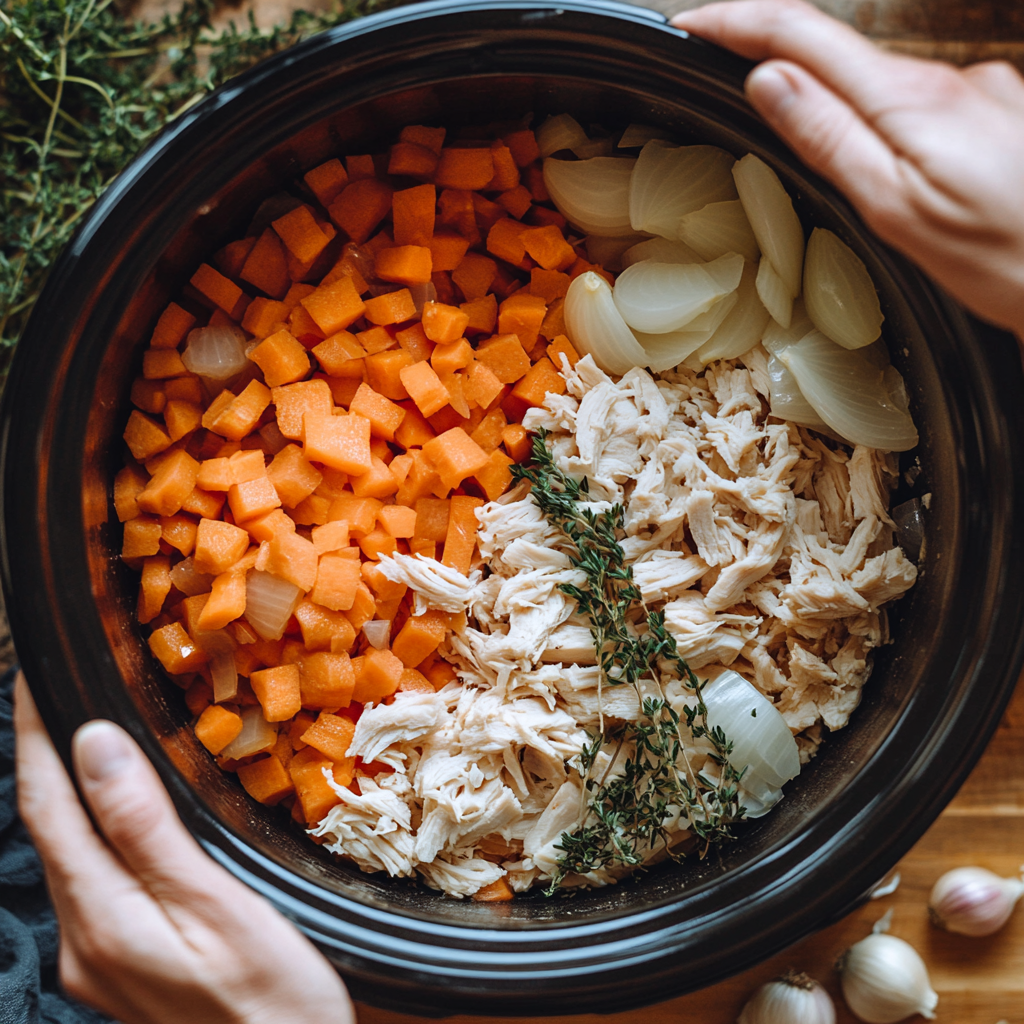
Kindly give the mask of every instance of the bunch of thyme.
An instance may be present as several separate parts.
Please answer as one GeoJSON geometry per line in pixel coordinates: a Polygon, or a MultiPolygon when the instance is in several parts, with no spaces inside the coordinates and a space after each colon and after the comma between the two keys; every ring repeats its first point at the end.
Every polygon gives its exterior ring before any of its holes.
{"type": "Polygon", "coordinates": [[[606,734],[602,713],[599,731],[576,759],[589,800],[588,812],[578,830],[561,836],[559,871],[548,891],[553,893],[567,873],[583,874],[608,866],[638,867],[660,845],[673,857],[665,824],[674,805],[689,821],[689,829],[703,842],[701,857],[711,846],[731,839],[730,824],[743,818],[744,810],[738,803],[738,786],[742,775],[728,761],[733,746],[720,727],[709,727],[701,683],[678,652],[674,638],[665,628],[664,612],[647,609],[619,541],[623,531],[623,507],[617,504],[599,513],[583,506],[589,492],[588,479],[574,480],[558,468],[547,445],[547,432],[541,428],[532,439],[532,464],[510,466],[515,478],[530,481],[533,500],[570,543],[569,562],[586,575],[586,586],[561,585],[561,591],[575,600],[580,611],[588,617],[599,666],[599,702],[602,685],[632,685],[642,700],[640,721],[622,725],[612,737],[606,734]],[[693,739],[706,737],[712,749],[709,757],[722,769],[717,785],[692,770],[684,746],[680,717],[663,697],[642,694],[642,683],[660,693],[661,670],[673,671],[696,696],[696,703],[685,708],[685,724],[693,739]],[[613,740],[614,748],[602,779],[592,777],[599,754],[613,740]]]}
{"type": "Polygon", "coordinates": [[[185,0],[177,14],[165,16],[157,25],[129,21],[111,0],[0,0],[0,291],[0,388],[10,359],[52,263],[86,211],[114,177],[157,132],[231,76],[314,33],[386,5],[380,0],[334,0],[334,7],[321,15],[298,10],[287,25],[261,32],[250,14],[248,26],[216,32],[210,27],[215,0],[185,0]]]}

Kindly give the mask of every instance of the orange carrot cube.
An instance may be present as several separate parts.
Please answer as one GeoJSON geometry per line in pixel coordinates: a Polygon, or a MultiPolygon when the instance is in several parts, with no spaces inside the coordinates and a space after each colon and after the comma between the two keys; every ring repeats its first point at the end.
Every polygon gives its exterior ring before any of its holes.
{"type": "Polygon", "coordinates": [[[312,215],[309,207],[302,205],[272,222],[272,226],[292,254],[299,260],[307,263],[313,261],[328,244],[329,239],[321,229],[312,215]]]}
{"type": "MultiPolygon", "coordinates": [[[[204,653],[192,639],[179,622],[174,622],[154,631],[148,639],[150,650],[161,663],[166,671],[175,676],[196,671],[206,663],[207,659],[204,653]]],[[[225,743],[230,742],[230,737],[225,743]]]]}
{"type": "Polygon", "coordinates": [[[334,377],[349,377],[362,379],[365,371],[364,362],[366,351],[352,334],[346,331],[342,331],[333,335],[316,345],[312,351],[326,373],[334,377]]]}
{"type": "Polygon", "coordinates": [[[350,276],[342,276],[331,284],[323,285],[301,300],[302,305],[326,336],[332,335],[346,328],[366,312],[367,308],[350,276]]]}
{"type": "Polygon", "coordinates": [[[370,497],[358,497],[350,493],[339,496],[331,505],[330,516],[331,521],[344,521],[348,523],[351,534],[358,536],[364,535],[372,530],[376,522],[383,503],[377,499],[370,497]]]}
{"type": "Polygon", "coordinates": [[[239,274],[240,279],[256,287],[274,299],[279,299],[288,291],[290,280],[285,249],[278,235],[269,226],[264,231],[249,254],[239,274]]]}
{"type": "Polygon", "coordinates": [[[460,307],[467,315],[469,319],[464,331],[467,334],[492,334],[496,325],[498,312],[497,301],[493,294],[487,294],[486,296],[464,303],[460,307]]]}
{"type": "Polygon", "coordinates": [[[349,620],[343,613],[327,609],[306,598],[297,607],[294,614],[299,624],[306,649],[311,652],[334,650],[338,653],[349,650],[356,638],[356,632],[349,620]]]}
{"type": "Polygon", "coordinates": [[[176,349],[184,339],[186,335],[195,323],[195,317],[176,303],[171,302],[160,316],[155,327],[150,340],[150,347],[156,349],[176,349]]]}
{"type": "Polygon", "coordinates": [[[179,354],[175,349],[150,349],[143,353],[143,377],[148,380],[170,378],[187,375],[189,372],[183,363],[179,354]]]}
{"type": "Polygon", "coordinates": [[[444,541],[447,535],[450,509],[450,499],[419,498],[415,503],[416,521],[415,537],[425,539],[436,543],[444,541]]]}
{"type": "Polygon", "coordinates": [[[255,568],[292,583],[304,591],[311,591],[317,578],[318,557],[312,542],[294,532],[278,531],[272,538],[261,546],[255,568]]]}
{"type": "Polygon", "coordinates": [[[306,824],[314,825],[320,821],[333,806],[341,801],[325,777],[324,768],[330,773],[333,768],[333,763],[314,750],[309,750],[310,756],[306,756],[307,750],[298,753],[289,764],[287,769],[295,787],[297,805],[306,824]]]}
{"type": "Polygon", "coordinates": [[[370,436],[371,432],[370,421],[362,416],[349,414],[340,416],[307,414],[304,420],[304,445],[306,457],[349,474],[362,474],[371,468],[370,436]]]}
{"type": "Polygon", "coordinates": [[[393,192],[389,186],[373,177],[367,177],[356,180],[350,167],[349,174],[352,180],[341,192],[328,209],[331,218],[338,227],[345,232],[352,241],[358,244],[366,241],[373,230],[391,209],[393,192]]]}
{"type": "Polygon", "coordinates": [[[546,303],[541,297],[519,291],[507,299],[499,307],[498,329],[500,335],[513,334],[517,335],[524,349],[530,349],[536,342],[546,314],[546,303]]]}
{"type": "Polygon", "coordinates": [[[434,369],[425,360],[407,366],[400,370],[400,379],[403,386],[423,417],[430,417],[449,403],[450,396],[434,369]]]}
{"type": "Polygon", "coordinates": [[[496,221],[487,234],[486,249],[493,255],[514,265],[520,264],[526,255],[526,251],[522,236],[527,228],[519,222],[507,217],[496,221]]]}
{"type": "Polygon", "coordinates": [[[392,198],[392,207],[394,230],[394,239],[397,246],[429,246],[434,232],[436,197],[436,187],[430,183],[395,192],[392,198]]]}
{"type": "Polygon", "coordinates": [[[507,424],[506,417],[503,410],[499,407],[492,410],[486,414],[471,434],[471,438],[487,452],[492,452],[501,444],[503,432],[507,424]]]}
{"type": "Polygon", "coordinates": [[[378,650],[371,648],[366,652],[356,678],[352,698],[361,704],[370,701],[378,702],[396,692],[398,688],[405,667],[400,659],[389,650],[378,650]]]}
{"type": "Polygon", "coordinates": [[[242,297],[242,290],[231,281],[212,267],[203,263],[190,279],[190,283],[213,304],[221,309],[230,316],[242,297]]]}
{"type": "Polygon", "coordinates": [[[133,381],[130,393],[130,401],[140,410],[154,414],[159,414],[164,411],[167,399],[165,388],[167,381],[148,380],[137,378],[133,381]]]}
{"type": "Polygon", "coordinates": [[[299,662],[302,707],[318,709],[346,707],[350,704],[355,680],[355,674],[351,660],[347,654],[323,651],[303,655],[299,662]]]}
{"type": "Polygon", "coordinates": [[[160,551],[160,542],[162,538],[162,529],[158,520],[144,515],[140,515],[126,521],[124,525],[121,557],[127,560],[157,555],[160,551]]]}
{"type": "Polygon", "coordinates": [[[272,389],[272,399],[276,409],[277,424],[282,436],[291,439],[300,439],[303,435],[303,418],[307,413],[316,416],[330,416],[334,404],[329,385],[322,380],[314,379],[272,389]]]}
{"type": "Polygon", "coordinates": [[[508,467],[513,463],[512,459],[499,449],[491,451],[489,464],[476,472],[475,478],[489,501],[494,501],[508,490],[513,478],[511,472],[508,467]]]}
{"type": "Polygon", "coordinates": [[[320,555],[315,584],[309,596],[312,601],[333,611],[346,611],[352,608],[355,598],[356,591],[361,579],[359,561],[338,553],[320,555]]]}
{"type": "Polygon", "coordinates": [[[160,517],[161,535],[162,541],[179,551],[184,556],[189,556],[194,548],[197,531],[197,523],[188,516],[180,514],[166,517],[160,517]]]}
{"type": "Polygon", "coordinates": [[[521,220],[531,208],[533,199],[528,189],[521,184],[509,190],[502,192],[497,198],[497,202],[513,217],[521,220]]]}
{"type": "Polygon", "coordinates": [[[550,271],[562,271],[573,265],[576,259],[576,253],[566,240],[560,228],[553,224],[528,229],[522,233],[521,238],[528,254],[544,269],[550,271]]]}
{"type": "Polygon", "coordinates": [[[140,462],[144,462],[168,448],[172,443],[169,435],[162,426],[139,411],[133,410],[130,415],[123,436],[134,458],[140,462]]]}
{"type": "Polygon", "coordinates": [[[203,630],[219,630],[244,614],[246,602],[246,578],[243,572],[228,571],[217,576],[214,580],[210,596],[198,618],[198,629],[203,630]]]}
{"type": "Polygon", "coordinates": [[[547,346],[547,357],[559,372],[563,371],[562,355],[567,361],[570,368],[574,367],[580,358],[578,354],[568,338],[563,335],[559,335],[547,346]]]}
{"type": "Polygon", "coordinates": [[[416,533],[416,513],[413,509],[397,505],[386,505],[380,511],[378,519],[385,530],[393,537],[397,539],[410,538],[416,533]]]}
{"type": "Polygon", "coordinates": [[[451,500],[449,523],[442,558],[442,563],[468,575],[471,565],[479,524],[475,514],[476,509],[484,504],[483,499],[456,495],[451,500]]]}
{"type": "Polygon", "coordinates": [[[432,462],[445,486],[451,488],[458,487],[465,478],[473,475],[488,463],[490,457],[469,436],[461,427],[455,427],[426,443],[423,448],[423,452],[432,462]]]}
{"type": "Polygon", "coordinates": [[[400,487],[396,497],[396,503],[407,506],[414,506],[417,500],[433,493],[439,488],[443,488],[439,475],[431,460],[426,456],[422,450],[413,450],[408,453],[413,459],[413,463],[400,487]]]}
{"type": "Polygon", "coordinates": [[[442,127],[431,127],[419,125],[402,127],[399,137],[400,141],[414,143],[429,149],[436,155],[440,155],[446,133],[446,129],[442,127]]]}
{"type": "Polygon", "coordinates": [[[260,297],[256,297],[248,306],[242,321],[242,328],[260,339],[266,338],[276,330],[278,324],[286,321],[290,312],[285,303],[276,300],[260,297]]]}
{"type": "Polygon", "coordinates": [[[134,465],[129,465],[120,470],[114,480],[114,502],[119,521],[124,522],[139,515],[137,497],[145,488],[148,481],[148,476],[143,469],[134,465]]]}
{"type": "Polygon", "coordinates": [[[359,497],[384,498],[398,491],[398,482],[394,477],[387,465],[378,457],[372,455],[371,468],[366,473],[351,476],[351,484],[353,493],[359,497]]]}
{"type": "Polygon", "coordinates": [[[377,254],[375,261],[376,273],[381,279],[406,285],[425,284],[430,281],[432,271],[431,252],[427,246],[406,245],[384,249],[377,254]]]}
{"type": "Polygon", "coordinates": [[[512,395],[532,407],[539,407],[543,405],[546,394],[551,393],[559,395],[564,394],[566,390],[565,379],[555,369],[551,361],[545,356],[537,361],[513,388],[512,395]]]}
{"type": "Polygon", "coordinates": [[[287,770],[279,757],[272,753],[265,758],[248,764],[238,765],[237,774],[240,782],[247,793],[260,803],[269,806],[274,806],[287,796],[294,792],[294,785],[287,770]]]}
{"type": "Polygon", "coordinates": [[[364,314],[371,323],[381,326],[385,326],[402,322],[412,319],[416,314],[416,307],[408,287],[397,291],[391,292],[366,300],[364,314]]]}
{"type": "Polygon", "coordinates": [[[238,714],[218,705],[211,705],[202,712],[195,726],[195,735],[211,754],[217,755],[234,740],[242,731],[242,718],[238,714]]]}
{"type": "Polygon", "coordinates": [[[263,372],[267,385],[277,387],[299,381],[309,372],[310,364],[306,349],[289,331],[282,329],[264,339],[250,354],[249,358],[258,365],[263,372]]]}
{"type": "Polygon", "coordinates": [[[223,505],[226,500],[226,495],[211,493],[196,486],[181,506],[181,512],[187,513],[211,519],[215,519],[220,516],[223,505]]]}
{"type": "Polygon", "coordinates": [[[439,611],[428,611],[422,615],[412,616],[408,619],[392,643],[392,651],[408,669],[418,665],[437,649],[449,631],[447,614],[439,611]]]}
{"type": "Polygon", "coordinates": [[[467,369],[467,379],[464,386],[464,394],[468,403],[474,403],[481,409],[488,409],[502,394],[504,386],[488,365],[475,359],[467,369]]]}
{"type": "Polygon", "coordinates": [[[351,718],[321,711],[315,723],[302,734],[301,739],[309,746],[319,751],[334,762],[344,762],[348,757],[348,750],[355,733],[355,723],[351,718]]]}
{"type": "Polygon", "coordinates": [[[291,509],[315,491],[323,479],[322,474],[309,463],[302,448],[294,444],[289,444],[276,455],[267,469],[267,474],[282,503],[291,509]]]}
{"type": "Polygon", "coordinates": [[[163,554],[145,558],[143,563],[140,582],[140,591],[137,612],[138,620],[142,623],[149,623],[159,614],[172,585],[169,558],[163,554]]]}
{"type": "Polygon", "coordinates": [[[249,545],[249,535],[246,530],[222,521],[203,518],[198,525],[194,555],[196,571],[218,575],[226,571],[244,555],[249,545]]]}
{"type": "MultiPolygon", "coordinates": [[[[419,447],[437,434],[433,429],[413,402],[409,401],[403,404],[406,415],[402,422],[396,430],[395,441],[404,448],[419,447]]],[[[396,467],[392,466],[393,472],[396,467]]]]}
{"type": "Polygon", "coordinates": [[[278,722],[290,720],[301,710],[300,679],[299,667],[295,664],[288,664],[253,672],[250,678],[252,688],[263,709],[264,717],[268,722],[278,722]]]}
{"type": "Polygon", "coordinates": [[[348,175],[340,161],[336,157],[312,169],[304,175],[304,180],[324,208],[328,207],[340,193],[349,181],[348,175]]]}
{"type": "Polygon", "coordinates": [[[167,402],[164,409],[164,419],[168,434],[174,443],[200,427],[202,416],[202,411],[198,405],[185,401],[172,400],[167,402]]]}
{"type": "Polygon", "coordinates": [[[494,163],[491,149],[460,149],[442,148],[434,176],[435,184],[440,187],[472,191],[485,188],[494,176],[494,163]]]}
{"type": "Polygon", "coordinates": [[[470,239],[454,231],[440,229],[434,233],[426,243],[431,251],[433,272],[448,271],[453,271],[459,266],[466,254],[470,244],[470,239]]]}
{"type": "Polygon", "coordinates": [[[465,311],[456,307],[437,302],[426,302],[422,312],[422,326],[427,338],[437,344],[454,343],[461,339],[469,322],[469,316],[465,311]]]}
{"type": "Polygon", "coordinates": [[[388,173],[392,175],[422,179],[430,179],[434,174],[438,161],[437,155],[428,148],[415,143],[399,141],[391,147],[388,169],[388,173]]]}
{"type": "Polygon", "coordinates": [[[200,464],[183,450],[177,450],[164,459],[144,489],[138,494],[136,499],[138,506],[142,511],[156,515],[168,516],[178,512],[182,504],[196,485],[200,464]]]}
{"type": "Polygon", "coordinates": [[[467,253],[456,269],[452,273],[452,281],[462,292],[465,299],[471,301],[483,298],[488,292],[497,274],[497,264],[490,258],[472,253],[467,253]]]}
{"type": "Polygon", "coordinates": [[[531,364],[518,335],[514,333],[503,333],[495,336],[480,344],[476,351],[476,359],[489,368],[497,379],[503,384],[513,384],[529,371],[531,364]]]}
{"type": "Polygon", "coordinates": [[[439,343],[435,348],[431,356],[430,362],[435,371],[442,379],[445,374],[449,374],[469,366],[474,359],[474,352],[468,341],[462,337],[449,343],[439,343]]]}
{"type": "Polygon", "coordinates": [[[207,429],[228,439],[239,440],[251,432],[271,401],[271,390],[257,380],[252,380],[237,397],[227,390],[221,393],[204,415],[203,426],[207,429]]]}
{"type": "Polygon", "coordinates": [[[395,439],[395,433],[406,414],[405,410],[364,383],[359,386],[350,405],[350,412],[363,416],[370,422],[372,435],[392,443],[395,439]]]}
{"type": "Polygon", "coordinates": [[[372,560],[378,560],[384,555],[393,555],[397,549],[397,544],[395,538],[382,528],[378,527],[358,539],[359,546],[365,556],[372,560]]]}
{"type": "Polygon", "coordinates": [[[312,531],[312,542],[318,555],[319,555],[349,547],[349,526],[346,520],[341,520],[314,527],[312,531]]]}
{"type": "Polygon", "coordinates": [[[374,390],[385,397],[394,401],[400,401],[410,397],[401,380],[401,370],[413,364],[413,358],[403,349],[392,349],[367,356],[365,363],[367,384],[374,390]]]}
{"type": "Polygon", "coordinates": [[[228,491],[228,502],[235,522],[242,522],[265,515],[281,505],[281,500],[269,477],[265,475],[255,479],[232,485],[228,491]]]}

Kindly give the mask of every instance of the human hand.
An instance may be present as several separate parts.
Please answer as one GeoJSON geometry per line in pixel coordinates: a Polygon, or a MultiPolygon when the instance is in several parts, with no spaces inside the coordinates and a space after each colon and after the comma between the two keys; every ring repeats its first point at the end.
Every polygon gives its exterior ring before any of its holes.
{"type": "Polygon", "coordinates": [[[19,810],[43,861],[61,935],[59,968],[66,992],[127,1024],[243,1024],[321,1022],[353,1023],[355,1018],[345,986],[324,957],[277,911],[209,858],[182,825],[152,765],[125,731],[110,722],[93,721],[80,728],[73,739],[73,757],[81,788],[103,834],[95,831],[47,734],[22,676],[14,693],[19,810]]]}
{"type": "Polygon", "coordinates": [[[887,54],[849,27],[800,0],[733,0],[682,13],[673,18],[671,24],[761,63],[746,79],[747,96],[756,110],[805,163],[843,191],[877,235],[911,259],[971,311],[1024,337],[1024,80],[1008,63],[988,62],[960,70],[943,63],[887,54]]]}

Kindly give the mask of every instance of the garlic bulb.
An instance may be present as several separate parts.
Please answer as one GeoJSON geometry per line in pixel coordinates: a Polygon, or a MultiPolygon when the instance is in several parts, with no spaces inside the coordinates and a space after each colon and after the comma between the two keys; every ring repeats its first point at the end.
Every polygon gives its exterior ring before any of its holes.
{"type": "Polygon", "coordinates": [[[986,936],[998,930],[1006,923],[1016,903],[1024,893],[1024,881],[1016,878],[1003,878],[985,869],[977,867],[960,867],[946,873],[934,884],[929,901],[929,913],[934,923],[948,931],[971,936],[986,936]]]}
{"type": "Polygon", "coordinates": [[[836,1019],[834,1006],[830,997],[822,985],[805,975],[791,972],[759,988],[745,1005],[738,1018],[737,1024],[835,1024],[836,1019]]]}
{"type": "Polygon", "coordinates": [[[903,940],[884,933],[891,913],[876,924],[873,933],[851,947],[843,956],[839,964],[843,994],[851,1011],[866,1024],[892,1024],[918,1013],[929,1019],[934,1019],[938,996],[932,988],[924,962],[911,945],[903,940]]]}

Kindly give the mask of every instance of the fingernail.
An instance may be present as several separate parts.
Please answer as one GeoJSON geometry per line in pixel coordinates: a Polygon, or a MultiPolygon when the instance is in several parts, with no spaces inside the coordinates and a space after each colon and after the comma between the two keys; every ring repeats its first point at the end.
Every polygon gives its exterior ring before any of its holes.
{"type": "Polygon", "coordinates": [[[775,64],[768,62],[757,67],[751,72],[746,81],[746,88],[759,109],[770,108],[780,114],[796,96],[796,89],[791,79],[775,64]]]}
{"type": "Polygon", "coordinates": [[[133,748],[130,738],[123,729],[108,721],[98,720],[88,723],[80,728],[74,736],[73,744],[76,766],[80,774],[90,781],[98,782],[108,780],[123,771],[132,758],[133,748]]]}

